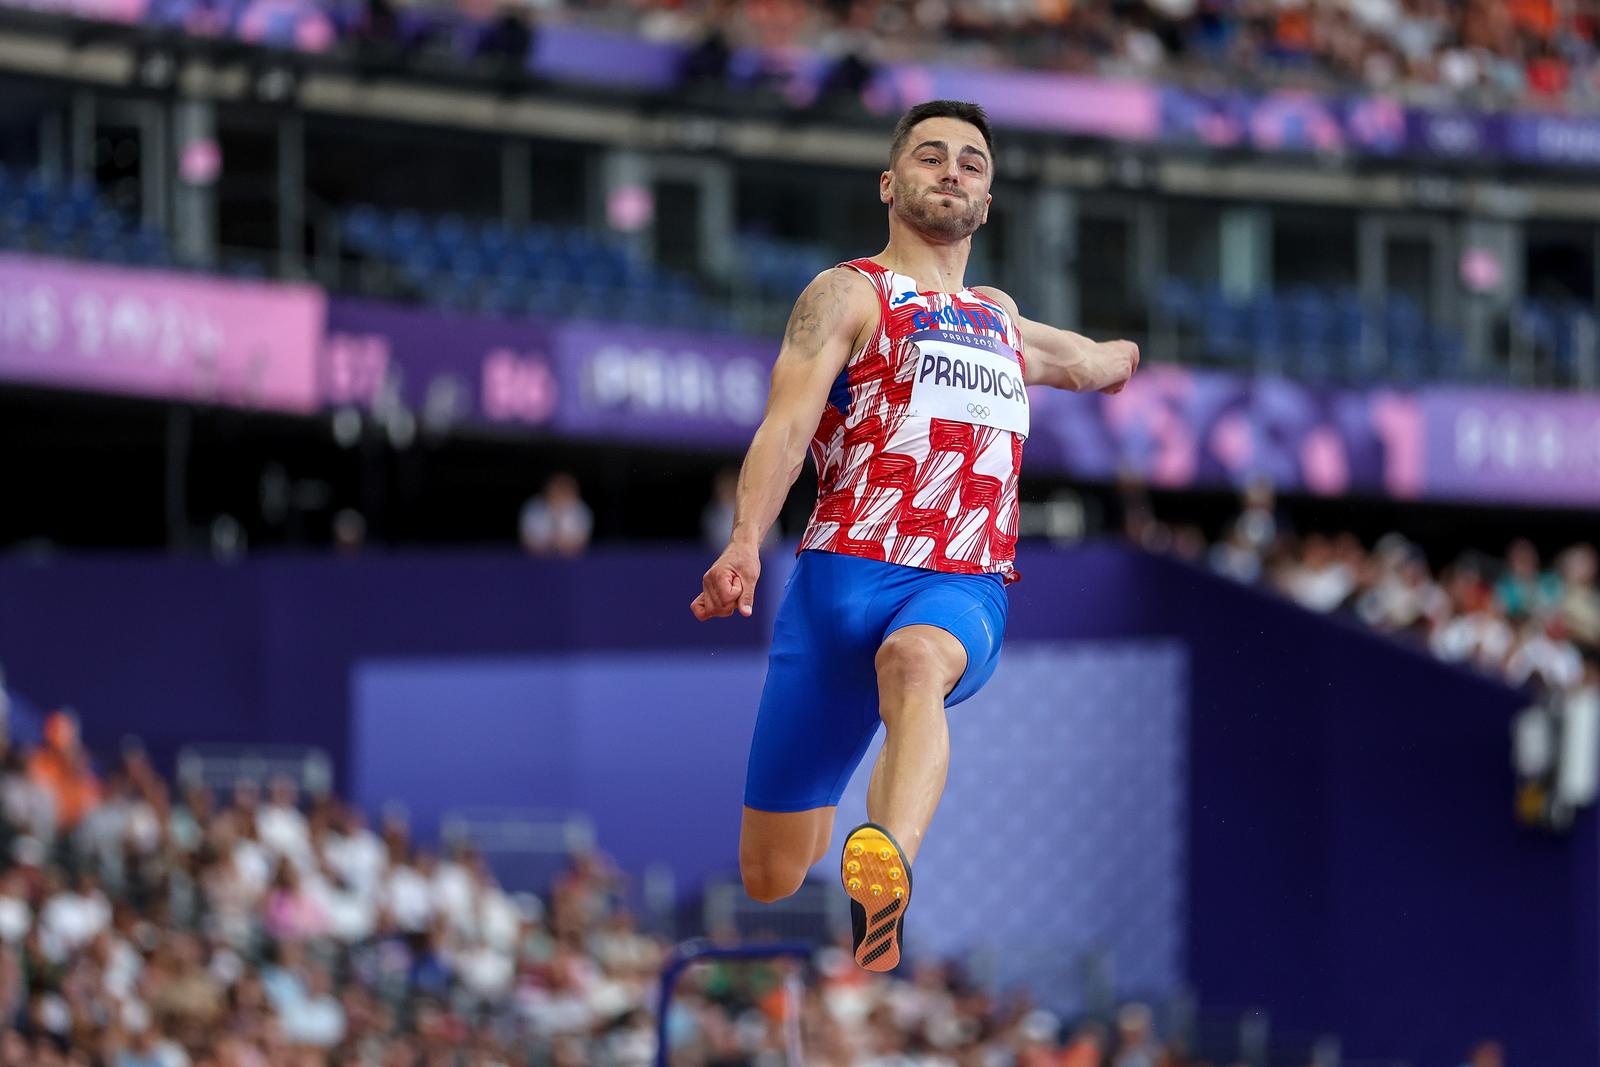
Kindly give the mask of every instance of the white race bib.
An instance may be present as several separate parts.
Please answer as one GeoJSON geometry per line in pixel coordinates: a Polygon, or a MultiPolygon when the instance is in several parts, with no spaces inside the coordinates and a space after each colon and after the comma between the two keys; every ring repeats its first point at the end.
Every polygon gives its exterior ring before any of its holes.
{"type": "Polygon", "coordinates": [[[1029,409],[1021,365],[1014,351],[1005,342],[984,335],[935,329],[916,332],[906,338],[916,362],[908,415],[953,420],[1005,430],[1026,438],[1029,431],[1029,409]]]}

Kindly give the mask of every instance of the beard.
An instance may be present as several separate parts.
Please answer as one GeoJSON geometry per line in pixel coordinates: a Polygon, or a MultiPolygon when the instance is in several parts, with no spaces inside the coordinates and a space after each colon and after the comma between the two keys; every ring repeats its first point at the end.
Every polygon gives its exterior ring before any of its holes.
{"type": "Polygon", "coordinates": [[[959,240],[971,236],[983,222],[983,202],[957,194],[947,194],[938,188],[919,191],[908,182],[896,177],[892,187],[894,210],[906,222],[926,235],[944,240],[959,240]],[[950,195],[956,204],[953,208],[945,207],[940,200],[944,195],[950,195]]]}

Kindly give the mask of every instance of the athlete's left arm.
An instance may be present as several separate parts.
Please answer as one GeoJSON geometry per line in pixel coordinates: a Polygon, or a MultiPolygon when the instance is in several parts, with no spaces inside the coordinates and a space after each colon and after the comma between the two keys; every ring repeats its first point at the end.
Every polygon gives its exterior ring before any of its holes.
{"type": "Polygon", "coordinates": [[[1136,343],[1124,340],[1097,342],[1083,335],[1025,319],[1007,293],[991,287],[974,287],[974,291],[989,297],[1002,305],[1018,328],[1024,347],[1025,382],[1030,385],[1043,385],[1080,392],[1098,391],[1113,394],[1121,391],[1138,367],[1139,353],[1136,343]]]}

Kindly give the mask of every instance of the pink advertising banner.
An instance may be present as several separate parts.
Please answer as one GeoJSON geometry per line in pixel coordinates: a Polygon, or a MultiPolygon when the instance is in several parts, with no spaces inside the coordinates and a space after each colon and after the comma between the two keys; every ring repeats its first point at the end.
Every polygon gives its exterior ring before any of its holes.
{"type": "Polygon", "coordinates": [[[290,412],[312,412],[319,408],[318,353],[326,316],[326,296],[313,286],[231,281],[170,272],[127,269],[0,254],[0,380],[290,412]]]}

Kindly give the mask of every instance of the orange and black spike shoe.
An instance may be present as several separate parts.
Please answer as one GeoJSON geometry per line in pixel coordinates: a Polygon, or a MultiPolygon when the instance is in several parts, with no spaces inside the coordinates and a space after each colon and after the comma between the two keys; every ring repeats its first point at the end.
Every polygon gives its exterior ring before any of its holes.
{"type": "Polygon", "coordinates": [[[845,840],[841,860],[841,878],[851,902],[854,954],[857,964],[868,971],[887,972],[898,966],[901,959],[903,920],[911,898],[911,872],[902,850],[886,829],[868,821],[853,829],[845,840]]]}

